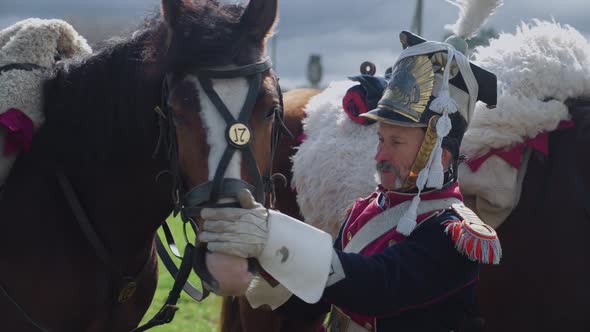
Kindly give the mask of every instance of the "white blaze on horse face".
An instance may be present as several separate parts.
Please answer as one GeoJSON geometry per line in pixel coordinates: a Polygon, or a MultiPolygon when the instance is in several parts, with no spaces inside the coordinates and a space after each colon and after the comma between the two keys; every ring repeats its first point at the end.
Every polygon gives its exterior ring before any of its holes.
{"type": "MultiPolygon", "coordinates": [[[[203,125],[207,133],[207,142],[209,146],[208,167],[208,180],[213,180],[217,169],[223,154],[228,144],[226,140],[226,132],[228,125],[222,117],[220,112],[211,101],[196,77],[190,77],[198,89],[201,109],[200,114],[203,125]]],[[[248,81],[244,78],[234,78],[230,79],[213,79],[213,88],[230,111],[235,119],[237,119],[246,100],[249,88],[248,81]]],[[[241,154],[238,150],[233,156],[223,177],[230,178],[241,179],[241,154]]]]}

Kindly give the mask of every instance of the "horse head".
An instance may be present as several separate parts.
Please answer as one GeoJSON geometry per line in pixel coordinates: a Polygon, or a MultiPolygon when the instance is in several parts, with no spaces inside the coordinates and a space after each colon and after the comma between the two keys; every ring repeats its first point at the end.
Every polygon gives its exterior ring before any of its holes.
{"type": "Polygon", "coordinates": [[[265,53],[266,39],[271,35],[277,14],[277,1],[252,0],[241,16],[236,6],[221,6],[215,3],[202,4],[198,8],[189,1],[162,0],[162,10],[168,29],[166,39],[167,48],[166,75],[163,89],[162,114],[165,129],[169,134],[168,149],[172,154],[172,171],[177,179],[176,196],[186,215],[195,216],[204,205],[231,198],[242,188],[251,189],[258,201],[265,201],[265,187],[270,179],[271,161],[282,115],[282,97],[277,78],[271,68],[271,64],[265,53]],[[198,30],[193,26],[196,21],[200,22],[198,30]]]}
{"type": "MultiPolygon", "coordinates": [[[[252,0],[243,13],[240,6],[223,6],[212,1],[205,3],[186,0],[161,0],[161,13],[130,37],[105,41],[92,55],[58,62],[43,87],[45,123],[35,136],[30,152],[21,154],[6,182],[0,209],[3,220],[22,220],[7,226],[12,233],[23,234],[29,230],[33,243],[30,257],[13,252],[19,245],[18,239],[12,238],[1,244],[0,250],[8,256],[35,259],[22,270],[15,267],[16,262],[2,261],[11,272],[3,273],[0,282],[11,291],[12,300],[27,309],[26,314],[37,324],[56,330],[90,330],[128,331],[139,323],[150,303],[157,281],[156,259],[153,249],[154,233],[174,207],[185,216],[196,217],[200,208],[214,202],[230,199],[239,189],[249,188],[261,202],[266,197],[264,188],[271,166],[273,140],[278,139],[282,102],[278,81],[265,54],[266,41],[276,20],[277,0],[252,0]],[[39,285],[43,297],[64,301],[56,313],[21,281],[23,275],[42,275],[46,275],[39,285]],[[76,322],[63,313],[91,307],[76,322]],[[174,180],[170,183],[160,172],[169,168],[174,180]],[[85,306],[88,298],[97,299],[97,306],[85,306]],[[129,290],[132,283],[136,287],[135,296],[129,290]]],[[[3,302],[0,306],[3,310],[17,310],[3,302]]],[[[16,311],[13,316],[20,322],[22,313],[16,311]]]]}
{"type": "MultiPolygon", "coordinates": [[[[183,220],[190,223],[197,233],[201,208],[208,206],[225,206],[237,203],[236,196],[240,189],[249,189],[257,200],[264,203],[272,188],[272,161],[281,131],[287,129],[282,121],[283,111],[282,94],[270,60],[266,55],[266,40],[271,34],[277,15],[277,1],[254,0],[249,2],[242,15],[236,6],[221,6],[216,3],[208,3],[197,6],[185,1],[162,0],[162,12],[166,23],[165,44],[166,59],[164,65],[166,71],[162,89],[162,107],[159,111],[161,132],[170,160],[170,173],[174,176],[173,189],[174,213],[180,213],[183,220]],[[199,28],[195,29],[194,22],[199,22],[199,28]]],[[[208,272],[204,264],[205,246],[200,244],[193,263],[195,271],[213,290],[218,288],[215,280],[208,272]]],[[[185,258],[193,255],[187,252],[185,258]]]]}

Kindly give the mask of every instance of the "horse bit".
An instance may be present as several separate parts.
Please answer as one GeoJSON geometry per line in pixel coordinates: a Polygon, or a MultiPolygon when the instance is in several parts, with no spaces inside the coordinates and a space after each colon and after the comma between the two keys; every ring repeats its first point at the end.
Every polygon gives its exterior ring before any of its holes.
{"type": "MultiPolygon", "coordinates": [[[[213,180],[199,185],[184,193],[181,201],[181,180],[174,114],[169,109],[167,102],[171,74],[167,74],[162,85],[162,99],[161,108],[156,106],[156,111],[159,115],[160,136],[153,156],[155,159],[163,141],[167,141],[167,157],[170,162],[170,172],[174,177],[173,196],[174,216],[180,213],[187,242],[183,256],[179,252],[167,222],[163,222],[162,227],[171,252],[177,257],[182,259],[180,267],[176,266],[157,234],[155,239],[157,251],[162,261],[175,280],[174,284],[164,305],[154,317],[145,324],[132,330],[132,332],[144,331],[152,327],[170,323],[178,309],[176,305],[182,290],[199,302],[207,297],[210,289],[216,289],[216,283],[205,267],[206,248],[202,245],[195,246],[190,243],[186,234],[187,225],[191,226],[196,235],[199,229],[192,216],[199,215],[201,210],[205,207],[237,206],[236,203],[216,203],[220,198],[236,198],[239,189],[247,189],[254,193],[256,200],[264,204],[267,194],[274,200],[274,182],[277,177],[286,181],[281,174],[272,174],[272,165],[281,134],[292,135],[283,121],[283,97],[279,86],[280,105],[273,110],[275,118],[272,126],[270,167],[268,174],[263,177],[258,170],[257,164],[251,148],[252,133],[247,123],[253,112],[262,83],[262,73],[270,69],[273,65],[268,57],[259,62],[230,69],[194,69],[189,72],[197,76],[202,87],[224,120],[227,124],[226,135],[227,146],[220,161],[213,180]],[[214,89],[212,79],[227,79],[245,77],[249,83],[248,95],[236,120],[214,89]],[[240,179],[225,178],[224,174],[233,155],[239,149],[247,164],[247,170],[254,180],[254,186],[240,179]],[[202,292],[198,290],[187,281],[192,267],[202,281],[202,292]]],[[[153,257],[153,249],[140,271],[135,277],[126,277],[113,265],[111,255],[94,229],[85,211],[70,182],[59,168],[56,172],[59,183],[78,224],[100,260],[124,283],[118,297],[118,303],[125,303],[133,296],[137,288],[137,280],[145,271],[153,257]]],[[[49,331],[35,321],[7,292],[1,284],[0,291],[21,313],[31,325],[43,332],[49,331]]],[[[33,64],[13,64],[0,68],[0,73],[13,69],[32,70],[39,67],[33,64]]],[[[250,269],[255,269],[253,261],[249,260],[250,269]]]]}
{"type": "MultiPolygon", "coordinates": [[[[220,199],[231,198],[235,200],[240,189],[250,190],[258,202],[265,203],[267,194],[274,200],[274,182],[277,177],[287,182],[281,174],[272,174],[272,166],[278,143],[282,134],[292,135],[283,121],[283,97],[279,86],[280,106],[274,108],[274,119],[271,136],[271,154],[268,174],[263,177],[260,173],[251,147],[252,133],[247,123],[252,115],[262,83],[262,73],[271,69],[272,63],[268,57],[259,62],[231,69],[195,69],[188,72],[197,77],[201,86],[227,125],[225,137],[227,145],[218,165],[213,179],[182,193],[174,113],[169,110],[167,102],[172,77],[169,73],[163,83],[161,108],[155,109],[160,115],[160,136],[155,153],[160,149],[163,140],[167,140],[167,155],[171,165],[170,173],[174,176],[173,198],[174,204],[174,217],[179,213],[184,224],[184,234],[186,243],[184,252],[181,256],[166,220],[162,224],[162,229],[171,252],[182,261],[179,268],[175,265],[158,235],[156,235],[156,246],[161,260],[175,280],[173,287],[164,305],[152,320],[145,325],[134,330],[134,332],[144,331],[148,328],[170,322],[177,308],[176,303],[182,289],[196,301],[201,301],[207,297],[210,289],[218,289],[217,283],[207,270],[205,263],[206,247],[202,244],[195,246],[189,240],[186,232],[188,224],[196,235],[200,229],[192,216],[198,216],[204,207],[236,207],[238,203],[217,203],[220,199]],[[227,79],[245,77],[248,81],[248,93],[237,119],[232,114],[213,87],[212,79],[227,79]],[[253,178],[254,185],[239,179],[225,178],[224,175],[233,156],[239,150],[241,152],[249,173],[253,178]],[[187,281],[192,267],[202,282],[202,293],[187,281]]],[[[249,270],[256,270],[256,261],[249,259],[249,270]]]]}

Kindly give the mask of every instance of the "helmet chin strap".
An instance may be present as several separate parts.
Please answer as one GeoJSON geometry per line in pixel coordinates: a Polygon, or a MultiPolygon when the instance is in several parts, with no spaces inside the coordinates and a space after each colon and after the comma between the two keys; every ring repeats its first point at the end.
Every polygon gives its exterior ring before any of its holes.
{"type": "Polygon", "coordinates": [[[428,163],[432,152],[436,145],[438,137],[436,127],[439,117],[440,116],[433,116],[430,120],[426,130],[424,139],[421,145],[417,156],[410,170],[409,174],[399,189],[399,191],[407,191],[415,187],[418,176],[421,171],[428,166],[428,163]]]}

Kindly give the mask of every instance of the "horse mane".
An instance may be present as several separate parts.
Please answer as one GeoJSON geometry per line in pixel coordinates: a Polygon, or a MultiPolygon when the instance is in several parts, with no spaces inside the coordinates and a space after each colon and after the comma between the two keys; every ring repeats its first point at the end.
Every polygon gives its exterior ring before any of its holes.
{"type": "Polygon", "coordinates": [[[155,90],[150,85],[154,80],[148,80],[141,68],[146,64],[142,59],[143,46],[135,39],[127,39],[105,47],[89,56],[62,62],[57,65],[52,76],[44,83],[44,109],[46,121],[34,143],[51,144],[51,153],[71,160],[71,156],[82,155],[93,160],[100,160],[117,148],[117,142],[125,146],[138,137],[134,137],[137,133],[137,129],[145,129],[149,126],[147,111],[148,101],[158,100],[151,95],[155,90]]]}
{"type": "Polygon", "coordinates": [[[186,8],[172,29],[172,39],[168,35],[168,25],[158,14],[148,18],[133,35],[123,38],[113,38],[101,43],[92,55],[59,62],[44,85],[44,110],[46,121],[34,140],[34,148],[42,146],[53,160],[72,163],[74,159],[83,161],[104,162],[108,159],[116,161],[122,158],[137,158],[137,151],[145,155],[154,149],[157,138],[157,118],[154,108],[161,104],[161,83],[166,72],[196,65],[214,63],[228,53],[234,55],[232,42],[242,38],[234,29],[238,21],[241,7],[207,4],[197,7],[186,8]]]}

